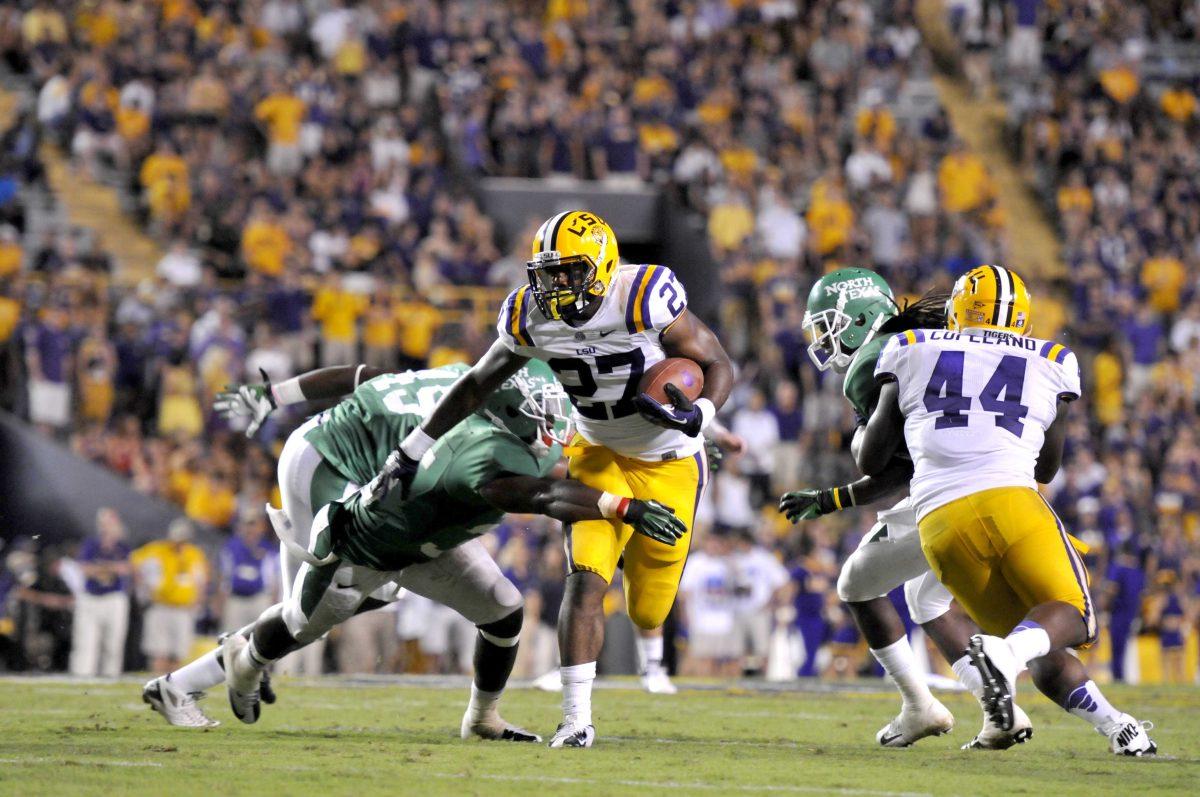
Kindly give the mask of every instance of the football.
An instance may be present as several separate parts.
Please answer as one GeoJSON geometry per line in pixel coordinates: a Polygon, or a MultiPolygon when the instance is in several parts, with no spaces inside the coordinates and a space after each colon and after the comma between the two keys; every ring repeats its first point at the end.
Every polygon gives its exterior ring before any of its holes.
{"type": "Polygon", "coordinates": [[[668,358],[647,369],[639,383],[639,392],[647,394],[662,404],[670,404],[671,400],[665,391],[666,384],[675,384],[691,401],[697,399],[700,395],[704,385],[703,371],[698,364],[688,358],[668,358]]]}

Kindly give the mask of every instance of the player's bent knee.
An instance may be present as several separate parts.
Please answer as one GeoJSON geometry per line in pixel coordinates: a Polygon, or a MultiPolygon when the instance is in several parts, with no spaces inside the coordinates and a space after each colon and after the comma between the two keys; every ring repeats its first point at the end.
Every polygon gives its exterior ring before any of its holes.
{"type": "Polygon", "coordinates": [[[523,623],[523,607],[519,607],[509,614],[502,618],[493,622],[479,625],[477,627],[482,637],[489,642],[500,647],[513,647],[518,643],[523,623]]]}
{"type": "Polygon", "coordinates": [[[869,601],[884,595],[886,591],[881,592],[873,582],[875,580],[867,578],[867,571],[862,558],[853,554],[845,563],[840,571],[837,583],[837,593],[841,601],[849,603],[857,603],[869,601]]]}
{"type": "Polygon", "coordinates": [[[288,600],[282,604],[281,613],[282,619],[289,633],[300,645],[306,645],[318,639],[329,629],[325,628],[315,628],[301,608],[299,598],[297,597],[288,600]]]}
{"type": "Polygon", "coordinates": [[[664,608],[659,601],[634,601],[628,607],[629,616],[635,626],[643,630],[653,630],[663,625],[670,610],[670,602],[664,608]]]}

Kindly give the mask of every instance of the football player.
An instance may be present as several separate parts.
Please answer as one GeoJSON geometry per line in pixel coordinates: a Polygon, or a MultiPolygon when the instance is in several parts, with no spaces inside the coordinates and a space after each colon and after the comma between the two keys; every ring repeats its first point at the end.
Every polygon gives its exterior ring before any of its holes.
{"type": "Polygon", "coordinates": [[[1070,536],[1037,489],[1060,469],[1069,404],[1080,397],[1079,367],[1075,355],[1063,344],[1031,337],[1031,300],[1022,278],[1008,269],[985,264],[959,277],[947,302],[946,329],[909,330],[888,340],[879,355],[874,372],[880,392],[855,456],[860,469],[868,475],[882,473],[905,444],[915,467],[910,488],[922,548],[935,574],[984,632],[971,636],[967,652],[983,680],[984,705],[994,724],[1012,730],[1017,675],[1027,668],[1059,706],[1091,722],[1108,739],[1111,752],[1129,755],[1153,755],[1158,748],[1145,732],[1150,727],[1113,708],[1066,648],[1089,646],[1096,636],[1096,620],[1079,542],[1070,536]]]}
{"type": "Polygon", "coordinates": [[[462,736],[537,742],[540,738],[502,720],[496,707],[513,664],[522,623],[522,596],[488,555],[478,537],[506,512],[542,513],[566,522],[600,519],[600,505],[615,504],[620,517],[638,532],[671,543],[684,534],[684,524],[666,507],[623,494],[614,495],[548,474],[560,457],[567,407],[564,393],[545,364],[532,363],[507,378],[474,415],[443,437],[420,469],[406,499],[399,493],[365,507],[357,487],[380,469],[396,442],[418,425],[439,398],[465,372],[465,366],[373,376],[379,372],[364,366],[323,369],[276,385],[244,386],[219,398],[218,407],[225,415],[250,414],[252,432],[274,406],[354,393],[333,408],[314,417],[291,434],[279,458],[279,479],[284,508],[267,510],[286,550],[303,563],[285,600],[267,610],[253,625],[227,637],[221,649],[145,686],[143,698],[174,725],[214,725],[197,707],[192,696],[225,680],[235,716],[253,724],[260,714],[261,673],[275,660],[315,640],[354,614],[384,605],[405,588],[455,609],[478,626],[471,700],[462,725],[462,736]],[[306,546],[293,538],[305,534],[306,546]]]}
{"type": "Polygon", "coordinates": [[[732,364],[713,332],[687,309],[686,291],[671,270],[659,265],[620,265],[617,238],[608,224],[592,213],[575,209],[552,216],[536,231],[527,268],[528,283],[510,293],[498,317],[499,340],[444,397],[422,425],[408,435],[364,493],[367,503],[395,488],[407,492],[425,453],[460,421],[475,411],[500,384],[532,359],[544,360],[555,372],[570,398],[579,430],[567,451],[569,476],[609,494],[670,501],[687,530],[675,544],[635,534],[621,517],[623,503],[608,499],[599,507],[604,519],[575,522],[565,529],[568,575],[559,624],[564,716],[550,743],[551,747],[591,747],[595,738],[591,709],[591,690],[603,637],[603,597],[621,561],[628,616],[650,637],[643,640],[643,659],[661,659],[660,628],[674,601],[689,546],[694,514],[707,478],[702,433],[728,397],[733,381],[732,364]],[[669,406],[638,392],[643,371],[667,357],[685,357],[697,362],[704,371],[703,393],[694,403],[671,385],[669,406]]]}
{"type": "MultiPolygon", "coordinates": [[[[982,681],[963,652],[974,627],[951,608],[952,596],[933,576],[921,550],[913,507],[907,497],[891,508],[878,513],[877,522],[843,566],[837,584],[839,598],[844,601],[877,660],[902,694],[901,713],[876,733],[877,742],[886,747],[906,747],[927,736],[949,733],[955,721],[950,711],[933,696],[925,682],[899,616],[887,595],[903,584],[910,616],[936,643],[966,687],[981,695],[982,681]]],[[[810,291],[803,324],[811,340],[808,354],[818,369],[844,373],[843,392],[860,420],[851,446],[856,449],[878,394],[873,374],[879,353],[893,336],[908,329],[942,325],[944,299],[926,299],[899,311],[889,284],[878,274],[864,268],[845,268],[824,276],[810,291]]],[[[866,505],[907,485],[912,473],[911,461],[897,456],[884,472],[849,485],[821,490],[801,490],[783,495],[779,508],[795,523],[858,505],[866,505]]],[[[1014,707],[1019,719],[1008,733],[988,723],[968,746],[1002,748],[1025,740],[1032,731],[1021,709],[1014,707]]]]}

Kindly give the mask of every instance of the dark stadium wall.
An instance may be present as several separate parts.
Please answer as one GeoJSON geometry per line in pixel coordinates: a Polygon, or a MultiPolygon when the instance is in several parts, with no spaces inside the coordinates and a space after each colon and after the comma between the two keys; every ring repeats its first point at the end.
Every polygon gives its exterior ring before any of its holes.
{"type": "MultiPolygon", "coordinates": [[[[7,541],[22,537],[37,536],[42,544],[63,544],[81,539],[94,532],[96,511],[105,505],[115,508],[125,524],[130,544],[135,546],[151,539],[165,537],[170,521],[182,515],[178,507],[135,491],[126,480],[110,471],[80,458],[64,446],[46,438],[10,414],[0,412],[0,537],[7,541]]],[[[196,524],[196,542],[206,548],[214,548],[219,538],[216,532],[196,524]]]]}
{"type": "Polygon", "coordinates": [[[528,226],[566,209],[584,208],[595,212],[613,227],[621,244],[623,258],[630,261],[658,262],[676,271],[689,291],[689,304],[692,310],[709,323],[714,322],[720,296],[719,289],[709,289],[720,285],[716,263],[709,250],[704,220],[654,186],[615,187],[591,181],[512,178],[484,178],[476,187],[482,208],[494,220],[505,250],[514,243],[512,238],[528,226]]]}

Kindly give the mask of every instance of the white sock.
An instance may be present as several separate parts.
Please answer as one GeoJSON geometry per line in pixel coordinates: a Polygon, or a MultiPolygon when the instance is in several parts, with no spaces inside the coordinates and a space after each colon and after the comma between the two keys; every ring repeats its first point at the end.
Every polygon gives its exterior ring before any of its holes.
{"type": "Polygon", "coordinates": [[[1027,668],[1028,662],[1035,658],[1043,656],[1050,652],[1050,641],[1047,633],[1041,626],[1031,622],[1023,621],[1005,639],[1015,656],[1021,664],[1023,669],[1027,668]]]}
{"type": "Polygon", "coordinates": [[[591,692],[596,673],[596,661],[581,664],[561,667],[560,674],[563,690],[563,709],[564,721],[576,725],[592,725],[591,706],[591,692]]]}
{"type": "Polygon", "coordinates": [[[884,648],[869,650],[893,681],[901,693],[905,705],[919,707],[931,702],[933,698],[917,666],[915,655],[906,636],[902,636],[899,640],[884,648]]]}
{"type": "Polygon", "coordinates": [[[661,672],[663,668],[662,662],[664,647],[663,637],[661,635],[649,637],[637,636],[637,647],[642,675],[652,675],[661,672]]]}
{"type": "Polygon", "coordinates": [[[472,682],[470,700],[468,708],[468,712],[473,719],[480,720],[498,714],[497,705],[504,690],[486,691],[480,689],[472,682]]]}
{"type": "Polygon", "coordinates": [[[971,662],[970,658],[965,655],[951,665],[954,672],[960,681],[977,699],[981,699],[983,694],[983,681],[980,672],[971,662]]]}
{"type": "Polygon", "coordinates": [[[1108,727],[1122,716],[1122,712],[1113,707],[1107,700],[1094,681],[1089,680],[1072,691],[1067,700],[1066,710],[1070,713],[1083,719],[1102,731],[1106,731],[1108,727]]]}
{"type": "Polygon", "coordinates": [[[218,659],[220,647],[205,654],[193,661],[168,674],[167,679],[175,688],[186,693],[204,692],[224,682],[225,678],[224,671],[218,659]]]}

